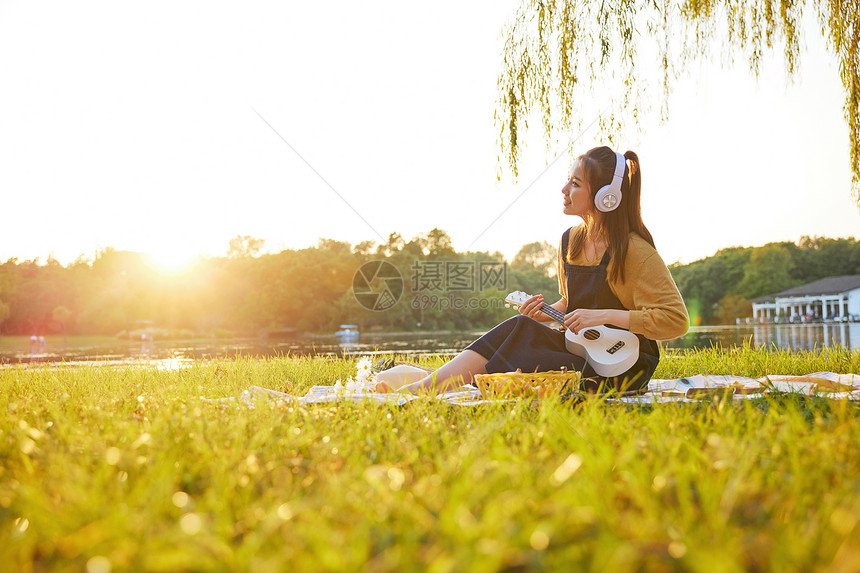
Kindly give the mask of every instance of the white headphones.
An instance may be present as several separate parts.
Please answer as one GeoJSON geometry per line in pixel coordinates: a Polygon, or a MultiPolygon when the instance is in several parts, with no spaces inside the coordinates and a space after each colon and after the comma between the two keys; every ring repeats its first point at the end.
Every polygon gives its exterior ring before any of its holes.
{"type": "Polygon", "coordinates": [[[614,174],[611,183],[599,189],[594,198],[594,202],[597,209],[602,212],[610,212],[616,209],[622,200],[621,188],[626,167],[626,159],[622,154],[615,152],[617,160],[614,174]]]}

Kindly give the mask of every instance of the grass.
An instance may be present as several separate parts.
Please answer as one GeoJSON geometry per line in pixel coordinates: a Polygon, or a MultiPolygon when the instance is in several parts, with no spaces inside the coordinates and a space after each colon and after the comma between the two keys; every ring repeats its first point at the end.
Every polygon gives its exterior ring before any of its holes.
{"type": "MultiPolygon", "coordinates": [[[[308,358],[210,360],[179,371],[105,367],[0,369],[0,562],[9,571],[268,571],[369,570],[459,571],[536,570],[627,571],[857,571],[860,567],[860,429],[856,404],[788,394],[750,401],[630,406],[591,399],[575,407],[527,400],[468,409],[423,399],[399,408],[357,403],[306,407],[260,404],[254,409],[224,408],[198,399],[235,395],[252,384],[301,394],[313,384],[329,384],[354,372],[351,360],[308,358]]],[[[843,350],[798,353],[741,348],[669,355],[662,361],[657,378],[707,373],[758,376],[768,373],[804,374],[816,371],[860,372],[860,353],[843,350]]],[[[437,367],[444,359],[430,356],[423,363],[437,367]]]]}

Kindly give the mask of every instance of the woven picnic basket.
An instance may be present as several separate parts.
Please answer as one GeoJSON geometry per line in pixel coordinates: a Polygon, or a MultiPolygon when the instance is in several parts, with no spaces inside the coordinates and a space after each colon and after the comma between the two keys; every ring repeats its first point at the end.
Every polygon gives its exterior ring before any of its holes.
{"type": "Polygon", "coordinates": [[[578,390],[580,385],[581,373],[574,370],[570,371],[566,370],[526,373],[519,370],[512,372],[485,374],[478,374],[474,376],[476,385],[485,399],[497,399],[524,396],[533,396],[544,397],[578,390]]]}

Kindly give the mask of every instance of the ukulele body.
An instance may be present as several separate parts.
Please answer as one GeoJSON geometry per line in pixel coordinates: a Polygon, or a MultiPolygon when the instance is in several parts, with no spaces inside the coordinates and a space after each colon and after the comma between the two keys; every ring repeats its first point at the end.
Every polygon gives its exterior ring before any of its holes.
{"type": "MultiPolygon", "coordinates": [[[[636,335],[626,330],[601,325],[583,328],[579,333],[575,334],[569,329],[565,330],[565,344],[567,351],[584,358],[597,374],[606,377],[620,376],[634,366],[639,357],[639,340],[636,335]]],[[[504,299],[507,304],[518,307],[532,296],[520,291],[514,291],[504,299]]],[[[544,303],[539,310],[559,322],[564,322],[564,313],[544,303]]]]}
{"type": "Polygon", "coordinates": [[[629,331],[602,326],[595,326],[582,329],[577,335],[571,329],[565,330],[565,345],[568,351],[573,354],[584,357],[598,375],[606,377],[620,376],[634,366],[639,357],[639,342],[638,337],[629,331]]]}

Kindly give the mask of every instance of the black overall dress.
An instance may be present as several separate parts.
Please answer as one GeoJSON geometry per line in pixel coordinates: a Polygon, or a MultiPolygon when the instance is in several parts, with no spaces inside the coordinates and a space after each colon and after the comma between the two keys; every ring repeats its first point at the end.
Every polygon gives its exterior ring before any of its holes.
{"type": "MultiPolygon", "coordinates": [[[[656,342],[637,334],[640,345],[640,355],[633,367],[622,375],[607,378],[598,375],[584,359],[567,351],[563,333],[552,329],[528,317],[517,315],[500,324],[467,347],[487,359],[486,369],[488,373],[509,372],[519,369],[524,372],[530,372],[566,369],[581,371],[583,380],[582,389],[586,391],[613,390],[633,391],[643,388],[654,373],[659,360],[659,349],[656,342]]],[[[593,309],[619,309],[626,310],[611,290],[607,281],[607,268],[610,256],[607,251],[598,266],[573,265],[565,262],[564,269],[568,295],[567,314],[576,308],[593,309]]],[[[566,253],[570,230],[564,233],[562,240],[562,253],[566,253]]]]}

